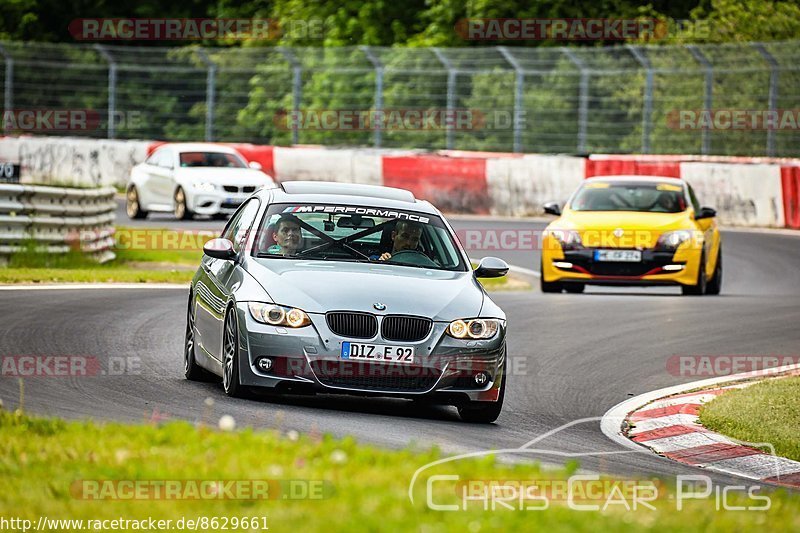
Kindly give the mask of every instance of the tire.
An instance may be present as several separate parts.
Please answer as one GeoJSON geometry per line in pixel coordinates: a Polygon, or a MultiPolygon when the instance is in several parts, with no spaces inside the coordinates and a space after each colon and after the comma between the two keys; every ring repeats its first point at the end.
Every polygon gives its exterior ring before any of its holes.
{"type": "Polygon", "coordinates": [[[192,303],[193,299],[190,294],[187,315],[187,323],[184,347],[184,375],[187,380],[207,382],[212,381],[218,381],[218,378],[208,371],[199,366],[196,361],[195,352],[195,340],[194,329],[195,321],[192,303]]]}
{"type": "Polygon", "coordinates": [[[548,282],[544,280],[543,260],[540,264],[540,289],[542,293],[558,293],[562,292],[563,288],[563,284],[559,282],[548,282]]]}
{"type": "Polygon", "coordinates": [[[695,285],[686,285],[682,286],[682,295],[700,296],[706,293],[707,279],[705,270],[706,264],[705,253],[703,252],[700,258],[698,272],[698,278],[695,285]]]}
{"type": "Polygon", "coordinates": [[[458,412],[462,421],[469,423],[481,423],[486,424],[495,422],[501,413],[504,401],[507,377],[506,368],[506,364],[504,361],[502,380],[497,402],[481,402],[471,401],[465,404],[458,406],[458,412]]]}
{"type": "Polygon", "coordinates": [[[142,209],[139,200],[138,191],[135,186],[131,186],[126,193],[126,213],[130,219],[144,219],[148,216],[148,212],[142,209]]]}
{"type": "Polygon", "coordinates": [[[188,208],[186,204],[186,198],[185,193],[181,187],[178,187],[175,192],[174,197],[174,206],[173,213],[176,218],[180,220],[189,220],[193,218],[194,213],[190,210],[188,208]]]}
{"type": "Polygon", "coordinates": [[[230,216],[229,214],[223,213],[216,213],[212,215],[212,219],[215,220],[228,220],[230,216]]]}
{"type": "Polygon", "coordinates": [[[581,283],[564,283],[564,288],[567,293],[573,293],[577,294],[579,293],[583,293],[585,289],[585,284],[581,283]]]}
{"type": "Polygon", "coordinates": [[[712,295],[719,295],[721,291],[723,274],[722,253],[721,245],[718,250],[717,264],[716,264],[714,272],[711,278],[706,285],[706,290],[705,294],[712,295]]]}
{"type": "Polygon", "coordinates": [[[238,327],[235,309],[231,308],[226,314],[223,329],[223,388],[227,396],[241,398],[248,397],[248,391],[240,384],[238,344],[238,327]]]}

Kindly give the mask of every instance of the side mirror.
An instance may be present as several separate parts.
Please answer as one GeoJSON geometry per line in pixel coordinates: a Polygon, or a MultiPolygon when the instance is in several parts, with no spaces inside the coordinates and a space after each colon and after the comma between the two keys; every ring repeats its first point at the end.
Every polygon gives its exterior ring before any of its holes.
{"type": "Polygon", "coordinates": [[[204,254],[210,257],[225,260],[232,260],[236,257],[236,253],[233,248],[233,244],[230,240],[222,238],[216,238],[207,242],[203,247],[204,254]]]}
{"type": "Polygon", "coordinates": [[[710,207],[701,207],[698,213],[695,214],[695,220],[710,218],[716,217],[716,210],[710,207]]]}
{"type": "Polygon", "coordinates": [[[251,161],[248,163],[248,167],[252,169],[258,170],[262,170],[263,167],[262,166],[259,162],[255,161],[251,161]]]}
{"type": "Polygon", "coordinates": [[[562,212],[560,207],[557,202],[548,202],[543,205],[544,212],[551,215],[560,216],[562,212]]]}
{"type": "Polygon", "coordinates": [[[494,257],[484,257],[479,263],[474,272],[475,278],[496,278],[505,276],[510,268],[507,263],[501,259],[494,257]]]}

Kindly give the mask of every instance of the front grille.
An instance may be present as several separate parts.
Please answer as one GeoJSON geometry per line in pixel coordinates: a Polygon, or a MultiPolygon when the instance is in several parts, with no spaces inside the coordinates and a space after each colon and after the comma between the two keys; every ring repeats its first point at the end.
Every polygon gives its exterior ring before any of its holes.
{"type": "Polygon", "coordinates": [[[223,188],[225,192],[232,193],[237,193],[239,192],[239,188],[237,186],[225,185],[224,184],[223,188]]]}
{"type": "Polygon", "coordinates": [[[387,340],[391,341],[412,342],[420,341],[428,336],[431,330],[433,322],[429,318],[395,315],[388,315],[383,320],[381,328],[382,337],[387,340]]]}
{"type": "Polygon", "coordinates": [[[340,361],[315,361],[310,364],[316,376],[323,385],[335,387],[350,388],[374,391],[409,392],[425,392],[431,389],[439,379],[440,371],[434,368],[409,365],[391,365],[367,363],[356,363],[340,361]]]}
{"type": "Polygon", "coordinates": [[[590,266],[589,271],[593,274],[603,276],[640,276],[656,267],[651,263],[639,262],[641,263],[613,262],[596,262],[590,266]]]}
{"type": "Polygon", "coordinates": [[[257,187],[253,186],[244,186],[242,189],[244,193],[251,193],[255,191],[257,187]]]}
{"type": "Polygon", "coordinates": [[[340,336],[354,338],[368,339],[374,337],[377,333],[377,320],[375,316],[367,313],[347,312],[331,312],[326,314],[326,319],[328,326],[332,332],[340,336]]]}

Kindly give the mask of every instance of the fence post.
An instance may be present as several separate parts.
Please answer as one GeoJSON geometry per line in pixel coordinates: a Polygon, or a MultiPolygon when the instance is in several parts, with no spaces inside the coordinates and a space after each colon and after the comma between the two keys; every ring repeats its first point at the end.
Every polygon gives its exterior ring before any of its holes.
{"type": "Polygon", "coordinates": [[[293,111],[291,119],[292,125],[292,144],[295,145],[299,143],[299,117],[300,103],[302,96],[302,66],[292,51],[283,47],[275,48],[285,57],[292,67],[293,75],[292,84],[293,106],[293,111]]]}
{"type": "MultiPolygon", "coordinates": [[[[713,66],[701,50],[694,45],[686,45],[686,47],[697,61],[705,68],[705,85],[704,108],[710,113],[712,112],[713,98],[713,66]]],[[[709,154],[711,150],[711,132],[710,128],[703,128],[701,136],[701,153],[705,155],[709,154]]]]}
{"type": "Polygon", "coordinates": [[[588,118],[589,79],[590,71],[586,67],[584,62],[571,50],[566,48],[559,49],[573,62],[580,71],[579,94],[578,125],[578,138],[577,153],[585,154],[587,150],[586,146],[587,142],[588,118]]]}
{"type": "MultiPolygon", "coordinates": [[[[780,65],[773,55],[769,53],[762,43],[753,43],[752,45],[763,57],[770,67],[770,76],[768,100],[768,106],[770,113],[777,112],[778,85],[780,70],[780,65]]],[[[774,157],[776,152],[775,141],[775,127],[767,127],[767,144],[766,149],[768,157],[774,157]]]]}
{"type": "Polygon", "coordinates": [[[646,71],[645,85],[643,98],[642,135],[642,146],[641,150],[644,155],[650,153],[650,145],[652,126],[653,90],[654,80],[654,72],[649,58],[637,47],[630,45],[625,45],[628,49],[646,71]]]}
{"type": "Polygon", "coordinates": [[[498,46],[498,50],[515,71],[514,117],[513,122],[513,152],[518,153],[523,152],[522,143],[522,128],[523,124],[522,115],[523,100],[524,70],[519,62],[510,52],[505,46],[498,46]]]}
{"type": "MultiPolygon", "coordinates": [[[[3,55],[5,66],[4,91],[4,113],[10,113],[13,108],[13,88],[14,66],[14,60],[12,56],[1,43],[0,46],[0,55],[3,55]]],[[[4,120],[4,129],[8,122],[4,120]]]]}
{"type": "Polygon", "coordinates": [[[107,125],[107,138],[112,139],[116,138],[116,96],[117,74],[117,64],[111,54],[104,45],[99,44],[95,44],[94,47],[103,57],[109,63],[108,74],[107,125]]]}
{"type": "Polygon", "coordinates": [[[382,144],[383,98],[384,72],[384,67],[381,62],[368,46],[362,46],[361,49],[369,60],[374,65],[376,78],[375,81],[374,112],[371,114],[374,121],[374,139],[373,143],[375,148],[380,148],[382,144]]]}
{"type": "Polygon", "coordinates": [[[457,71],[452,68],[452,64],[439,48],[430,48],[448,72],[447,87],[447,98],[446,105],[447,109],[446,118],[446,149],[452,150],[454,143],[454,124],[455,118],[454,114],[455,104],[455,87],[457,71]]]}
{"type": "Polygon", "coordinates": [[[217,65],[209,58],[204,49],[198,47],[197,52],[202,61],[206,64],[207,68],[206,93],[206,103],[205,138],[206,142],[212,142],[214,138],[215,106],[216,80],[217,65]]]}

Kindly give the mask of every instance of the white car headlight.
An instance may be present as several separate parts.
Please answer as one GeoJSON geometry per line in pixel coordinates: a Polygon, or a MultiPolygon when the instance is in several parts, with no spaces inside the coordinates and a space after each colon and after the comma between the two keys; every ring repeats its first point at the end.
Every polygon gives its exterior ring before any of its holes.
{"type": "Polygon", "coordinates": [[[501,326],[501,320],[497,319],[475,319],[463,320],[459,319],[450,323],[447,329],[447,333],[454,338],[463,339],[490,339],[496,335],[501,326]]]}
{"type": "Polygon", "coordinates": [[[548,230],[549,234],[557,241],[559,242],[563,250],[573,250],[581,247],[582,243],[580,235],[576,230],[560,230],[556,229],[554,230],[548,230]]]}
{"type": "Polygon", "coordinates": [[[214,192],[216,189],[216,185],[212,183],[206,182],[201,182],[197,183],[194,183],[193,187],[201,191],[208,192],[214,192]]]}
{"type": "Polygon", "coordinates": [[[300,309],[271,304],[256,302],[249,302],[248,306],[251,316],[257,321],[275,326],[282,326],[294,328],[299,328],[309,325],[311,322],[307,314],[300,309]]]}

